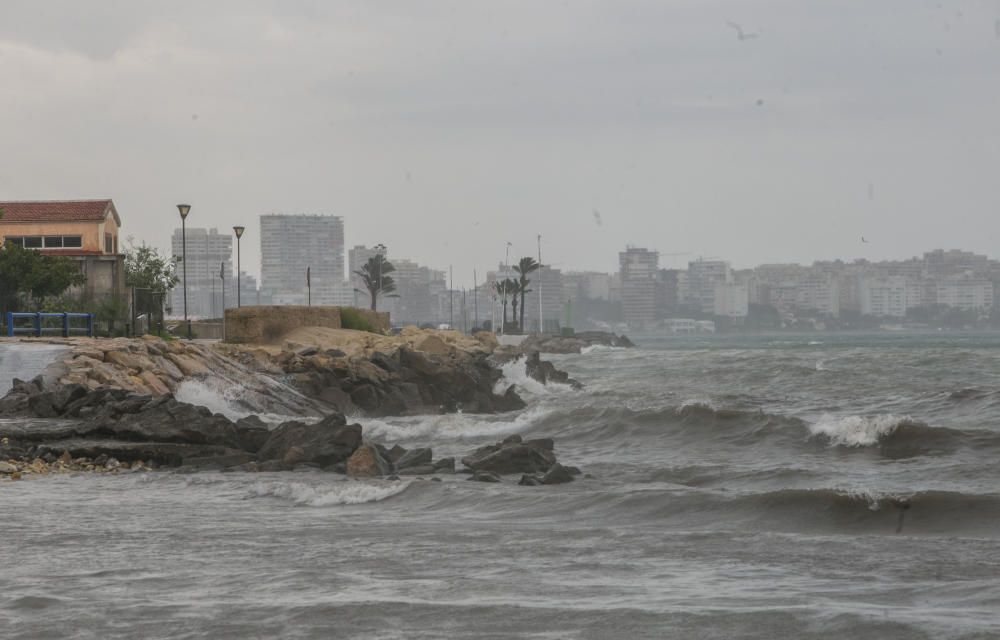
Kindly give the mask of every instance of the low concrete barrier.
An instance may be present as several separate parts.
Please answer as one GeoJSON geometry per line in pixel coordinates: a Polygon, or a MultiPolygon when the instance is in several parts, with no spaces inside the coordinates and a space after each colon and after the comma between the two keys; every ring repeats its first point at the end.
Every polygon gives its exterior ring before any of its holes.
{"type": "MultiPolygon", "coordinates": [[[[265,344],[275,342],[287,333],[297,328],[312,326],[338,329],[343,327],[341,307],[331,306],[246,306],[227,309],[225,313],[225,342],[234,343],[265,344]]],[[[390,325],[389,314],[384,312],[373,312],[367,309],[344,308],[345,312],[357,316],[366,321],[373,327],[383,332],[388,331],[390,325]]]]}

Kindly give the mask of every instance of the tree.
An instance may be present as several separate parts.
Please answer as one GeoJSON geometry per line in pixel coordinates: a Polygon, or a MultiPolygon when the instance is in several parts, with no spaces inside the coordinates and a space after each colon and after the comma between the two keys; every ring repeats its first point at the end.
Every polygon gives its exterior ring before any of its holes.
{"type": "Polygon", "coordinates": [[[179,280],[176,274],[176,263],[162,255],[154,248],[143,244],[136,246],[130,236],[128,246],[125,251],[125,280],[126,286],[165,293],[171,290],[178,284],[179,280]]]}
{"type": "MultiPolygon", "coordinates": [[[[512,310],[511,323],[513,324],[517,322],[518,314],[519,294],[521,293],[521,287],[519,281],[513,279],[509,279],[505,281],[508,294],[511,295],[512,305],[512,310]]],[[[519,299],[523,301],[523,296],[519,299]]],[[[522,318],[523,316],[523,308],[522,310],[522,318]]]]}
{"type": "Polygon", "coordinates": [[[396,291],[396,286],[394,280],[389,274],[395,271],[395,267],[379,252],[369,259],[361,268],[353,273],[359,276],[371,299],[370,307],[372,311],[377,311],[377,300],[380,295],[385,296],[396,291]]]}
{"type": "Polygon", "coordinates": [[[506,300],[507,284],[510,280],[498,280],[493,282],[493,287],[496,293],[496,295],[502,297],[502,312],[503,316],[501,324],[501,327],[505,327],[506,323],[506,308],[507,310],[506,300]]]}
{"type": "Polygon", "coordinates": [[[521,308],[520,323],[521,331],[524,331],[525,319],[525,295],[532,291],[527,288],[530,281],[526,276],[538,270],[541,266],[537,261],[530,257],[522,257],[514,268],[515,271],[518,275],[518,291],[520,295],[521,308]]]}
{"type": "Polygon", "coordinates": [[[5,311],[15,308],[19,305],[21,296],[27,295],[35,305],[39,305],[47,298],[60,295],[72,286],[78,286],[86,283],[86,278],[74,261],[64,256],[55,256],[45,255],[33,249],[26,249],[16,245],[10,244],[0,249],[0,303],[5,311]]]}

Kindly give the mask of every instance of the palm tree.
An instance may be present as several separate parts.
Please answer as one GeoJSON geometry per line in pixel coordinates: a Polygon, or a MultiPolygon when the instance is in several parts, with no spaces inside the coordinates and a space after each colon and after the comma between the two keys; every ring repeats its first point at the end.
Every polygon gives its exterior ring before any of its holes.
{"type": "Polygon", "coordinates": [[[518,314],[518,305],[519,301],[520,285],[518,281],[513,279],[508,279],[506,282],[507,292],[511,295],[512,305],[512,312],[511,323],[514,324],[517,322],[518,314]]]}
{"type": "Polygon", "coordinates": [[[525,295],[531,291],[527,287],[530,282],[527,276],[535,271],[539,270],[541,265],[532,257],[522,257],[517,264],[513,267],[518,276],[518,291],[520,295],[520,306],[521,310],[520,323],[521,330],[524,331],[525,317],[525,295]]]}
{"type": "Polygon", "coordinates": [[[393,293],[397,289],[394,280],[389,274],[395,271],[394,267],[381,253],[377,253],[369,259],[361,268],[353,273],[359,276],[371,299],[370,307],[372,311],[377,311],[377,300],[379,296],[393,293]]]}

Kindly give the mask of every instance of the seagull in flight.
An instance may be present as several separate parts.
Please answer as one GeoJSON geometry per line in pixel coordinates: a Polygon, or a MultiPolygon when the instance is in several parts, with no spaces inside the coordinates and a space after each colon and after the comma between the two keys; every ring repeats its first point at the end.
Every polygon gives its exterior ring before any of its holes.
{"type": "Polygon", "coordinates": [[[727,25],[732,28],[736,30],[738,40],[743,41],[757,38],[759,34],[755,33],[748,33],[744,32],[742,26],[738,24],[731,21],[727,21],[727,25]]]}
{"type": "Polygon", "coordinates": [[[864,236],[861,236],[861,242],[866,244],[870,242],[866,240],[864,236]]]}
{"type": "Polygon", "coordinates": [[[593,213],[593,217],[596,224],[599,227],[603,226],[603,223],[602,218],[600,212],[594,208],[593,213]]]}

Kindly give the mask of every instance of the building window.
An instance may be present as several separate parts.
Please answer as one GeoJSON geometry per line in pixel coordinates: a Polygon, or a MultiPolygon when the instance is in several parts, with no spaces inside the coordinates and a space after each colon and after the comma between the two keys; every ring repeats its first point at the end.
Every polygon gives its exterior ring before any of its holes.
{"type": "Polygon", "coordinates": [[[111,234],[107,233],[105,235],[105,253],[109,254],[113,253],[113,238],[111,234]]]}
{"type": "Polygon", "coordinates": [[[15,245],[26,248],[45,249],[78,248],[82,248],[82,236],[6,236],[5,243],[9,245],[15,245]]]}

